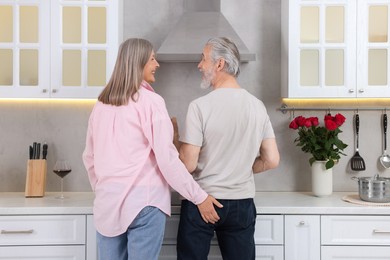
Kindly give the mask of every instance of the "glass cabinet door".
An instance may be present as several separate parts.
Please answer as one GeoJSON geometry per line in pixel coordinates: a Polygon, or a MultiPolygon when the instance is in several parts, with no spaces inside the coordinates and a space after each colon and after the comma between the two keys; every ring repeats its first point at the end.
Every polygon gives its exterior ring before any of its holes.
{"type": "Polygon", "coordinates": [[[123,4],[122,0],[115,1],[106,0],[19,0],[17,1],[0,1],[0,98],[96,98],[107,82],[114,66],[120,39],[121,16],[119,10],[123,4]]]}
{"type": "Polygon", "coordinates": [[[42,97],[48,97],[47,89],[49,86],[49,79],[45,74],[49,68],[49,59],[50,55],[49,46],[49,35],[45,32],[49,32],[49,2],[45,1],[34,0],[30,1],[9,1],[6,3],[0,3],[0,16],[2,21],[0,24],[0,98],[9,97],[29,97],[33,96],[42,97]]]}
{"type": "Polygon", "coordinates": [[[359,58],[358,67],[358,85],[358,95],[365,97],[389,97],[390,95],[389,72],[390,74],[389,65],[389,8],[390,4],[389,1],[371,0],[363,0],[359,6],[358,21],[364,21],[366,22],[364,27],[362,26],[359,32],[358,49],[359,58]]]}
{"type": "Polygon", "coordinates": [[[356,80],[355,68],[356,60],[356,37],[354,25],[355,23],[354,19],[356,10],[356,0],[326,0],[322,1],[304,0],[289,1],[290,14],[289,21],[298,20],[296,27],[289,27],[289,88],[293,88],[289,97],[337,97],[355,95],[354,87],[356,80]],[[299,71],[299,73],[290,73],[293,71],[299,71]]]}
{"type": "Polygon", "coordinates": [[[52,96],[59,97],[75,97],[79,96],[81,91],[83,97],[96,97],[105,86],[110,76],[116,57],[118,44],[118,24],[111,26],[109,25],[117,18],[117,14],[112,10],[117,10],[118,1],[108,1],[103,0],[97,1],[90,0],[70,1],[59,1],[52,9],[52,13],[59,18],[53,24],[56,29],[52,37],[52,56],[57,67],[54,73],[51,81],[52,89],[52,96]]]}

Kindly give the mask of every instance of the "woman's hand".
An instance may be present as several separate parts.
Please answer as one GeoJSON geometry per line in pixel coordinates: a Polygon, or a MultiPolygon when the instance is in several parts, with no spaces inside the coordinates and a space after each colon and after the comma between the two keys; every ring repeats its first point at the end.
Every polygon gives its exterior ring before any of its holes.
{"type": "Polygon", "coordinates": [[[214,207],[214,205],[220,208],[224,207],[223,206],[222,204],[218,202],[215,198],[209,195],[208,196],[202,203],[201,203],[197,205],[198,208],[203,219],[206,223],[210,223],[214,224],[220,219],[214,207]]]}

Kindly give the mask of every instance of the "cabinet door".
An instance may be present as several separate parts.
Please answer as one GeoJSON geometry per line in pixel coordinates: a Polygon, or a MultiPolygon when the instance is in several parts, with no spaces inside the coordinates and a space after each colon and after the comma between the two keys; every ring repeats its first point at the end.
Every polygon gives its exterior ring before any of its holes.
{"type": "Polygon", "coordinates": [[[87,231],[86,232],[86,259],[89,260],[94,260],[98,259],[97,257],[96,230],[94,224],[93,215],[87,215],[87,223],[86,227],[87,231]]]}
{"type": "Polygon", "coordinates": [[[355,89],[356,83],[356,0],[322,1],[292,0],[283,0],[282,5],[282,63],[288,63],[287,67],[282,64],[282,72],[283,96],[293,98],[318,97],[356,97],[355,89]]]}
{"type": "Polygon", "coordinates": [[[272,245],[268,246],[256,246],[256,260],[284,260],[284,250],[282,245],[278,246],[275,246],[272,245]]]}
{"type": "Polygon", "coordinates": [[[18,259],[19,260],[34,260],[38,259],[57,260],[70,260],[68,259],[77,260],[85,260],[85,246],[20,246],[16,247],[14,246],[12,247],[0,247],[0,260],[18,259]]]}
{"type": "Polygon", "coordinates": [[[2,21],[0,23],[0,98],[8,97],[13,98],[18,97],[22,98],[35,96],[42,98],[49,97],[48,89],[50,85],[48,72],[50,68],[50,1],[40,0],[33,0],[29,1],[2,1],[0,4],[0,16],[2,21]]]}
{"type": "Polygon", "coordinates": [[[390,70],[390,62],[389,22],[389,13],[390,3],[386,0],[358,0],[359,4],[358,5],[357,28],[359,28],[358,32],[357,49],[357,55],[358,59],[357,64],[357,97],[390,97],[390,84],[389,80],[390,70]]]}
{"type": "Polygon", "coordinates": [[[364,246],[365,247],[357,246],[323,246],[321,249],[321,260],[349,260],[353,259],[366,260],[382,260],[390,258],[390,247],[378,247],[368,246],[370,247],[364,246]]]}
{"type": "Polygon", "coordinates": [[[51,96],[57,98],[70,98],[75,97],[92,98],[96,98],[108,81],[112,72],[116,58],[119,41],[119,6],[121,1],[111,1],[107,0],[93,1],[57,1],[52,1],[51,10],[52,31],[51,34],[51,53],[52,57],[51,64],[51,96]]]}
{"type": "Polygon", "coordinates": [[[118,47],[122,37],[121,32],[121,22],[122,0],[114,1],[105,0],[93,1],[31,0],[27,1],[0,1],[0,15],[1,19],[0,28],[0,98],[96,98],[108,81],[115,63],[118,47]]]}
{"type": "Polygon", "coordinates": [[[292,215],[285,215],[285,260],[320,260],[320,216],[292,215]]]}
{"type": "Polygon", "coordinates": [[[257,215],[256,221],[255,232],[255,245],[282,245],[284,240],[284,234],[283,236],[284,231],[283,226],[284,226],[283,219],[283,215],[257,215]]]}

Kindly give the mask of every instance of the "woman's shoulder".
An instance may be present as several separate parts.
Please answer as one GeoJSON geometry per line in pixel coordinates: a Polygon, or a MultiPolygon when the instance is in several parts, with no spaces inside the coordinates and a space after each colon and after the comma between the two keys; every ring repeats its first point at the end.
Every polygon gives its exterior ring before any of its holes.
{"type": "Polygon", "coordinates": [[[164,100],[160,95],[155,92],[148,90],[144,88],[141,88],[139,91],[139,99],[138,99],[140,102],[145,103],[152,105],[165,105],[165,101],[164,100]]]}

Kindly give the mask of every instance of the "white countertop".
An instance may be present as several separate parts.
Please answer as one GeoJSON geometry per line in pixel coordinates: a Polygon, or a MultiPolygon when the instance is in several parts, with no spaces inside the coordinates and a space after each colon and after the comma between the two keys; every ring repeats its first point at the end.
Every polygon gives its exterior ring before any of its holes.
{"type": "MultiPolygon", "coordinates": [[[[357,194],[353,192],[334,192],[330,197],[314,197],[311,193],[297,192],[256,192],[255,202],[258,214],[342,214],[365,215],[390,215],[390,207],[382,206],[367,206],[359,205],[343,201],[342,198],[346,195],[357,194]]],[[[59,194],[57,193],[48,193],[42,198],[25,198],[24,193],[20,192],[2,192],[0,195],[0,215],[30,215],[53,214],[92,214],[94,194],[90,192],[73,192],[65,193],[66,198],[61,200],[56,198],[59,194]]],[[[178,214],[180,206],[172,206],[172,214],[178,214]]]]}
{"type": "Polygon", "coordinates": [[[93,214],[93,205],[94,193],[90,192],[74,192],[64,193],[66,199],[58,199],[59,193],[51,193],[46,192],[45,196],[41,198],[26,198],[22,192],[0,192],[0,215],[30,215],[53,214],[93,214]]]}

